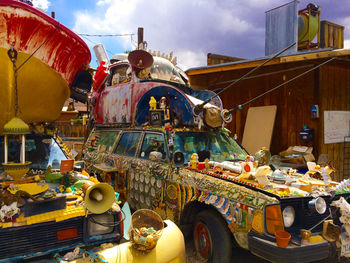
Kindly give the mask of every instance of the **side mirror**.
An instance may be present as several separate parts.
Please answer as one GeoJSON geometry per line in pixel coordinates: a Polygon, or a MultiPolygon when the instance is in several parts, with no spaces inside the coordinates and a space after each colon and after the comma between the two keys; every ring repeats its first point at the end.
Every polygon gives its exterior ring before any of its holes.
{"type": "Polygon", "coordinates": [[[180,167],[184,166],[184,154],[182,152],[178,151],[174,153],[173,157],[174,163],[176,167],[180,167]]]}
{"type": "Polygon", "coordinates": [[[83,170],[85,166],[85,162],[83,161],[77,161],[76,163],[75,161],[74,167],[74,171],[81,171],[83,170]]]}

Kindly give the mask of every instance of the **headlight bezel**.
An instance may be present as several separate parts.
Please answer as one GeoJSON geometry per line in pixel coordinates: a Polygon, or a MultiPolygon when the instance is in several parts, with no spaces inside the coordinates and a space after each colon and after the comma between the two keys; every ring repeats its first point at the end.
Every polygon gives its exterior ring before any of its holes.
{"type": "Polygon", "coordinates": [[[313,198],[310,202],[309,200],[309,208],[315,211],[319,214],[321,215],[325,213],[327,209],[327,204],[324,198],[320,197],[315,197],[317,198],[313,198]]]}
{"type": "Polygon", "coordinates": [[[115,222],[115,218],[113,214],[93,214],[92,216],[91,214],[87,224],[87,228],[88,236],[92,237],[93,236],[104,235],[109,234],[114,232],[114,226],[110,225],[115,222]]]}
{"type": "Polygon", "coordinates": [[[287,228],[291,227],[294,224],[295,220],[295,210],[293,206],[289,205],[285,207],[284,207],[282,211],[282,215],[284,226],[287,228]]]}

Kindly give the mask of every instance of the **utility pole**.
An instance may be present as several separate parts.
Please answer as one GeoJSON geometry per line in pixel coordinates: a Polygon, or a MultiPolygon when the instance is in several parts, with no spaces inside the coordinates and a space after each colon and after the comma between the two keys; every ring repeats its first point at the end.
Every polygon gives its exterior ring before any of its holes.
{"type": "Polygon", "coordinates": [[[138,48],[136,49],[141,49],[142,51],[145,47],[144,46],[143,35],[144,29],[141,27],[139,27],[138,30],[138,48]]]}

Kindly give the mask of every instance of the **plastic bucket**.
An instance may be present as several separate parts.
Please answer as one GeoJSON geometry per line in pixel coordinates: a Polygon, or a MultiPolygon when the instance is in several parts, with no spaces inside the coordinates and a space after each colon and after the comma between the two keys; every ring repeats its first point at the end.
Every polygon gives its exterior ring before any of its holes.
{"type": "Polygon", "coordinates": [[[282,231],[275,231],[275,235],[277,246],[281,248],[286,248],[288,245],[291,238],[291,234],[285,231],[281,230],[282,231]]]}

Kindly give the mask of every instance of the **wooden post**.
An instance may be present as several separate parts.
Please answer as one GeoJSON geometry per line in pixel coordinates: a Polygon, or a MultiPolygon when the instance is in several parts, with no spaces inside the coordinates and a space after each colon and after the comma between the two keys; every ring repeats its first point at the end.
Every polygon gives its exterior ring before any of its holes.
{"type": "Polygon", "coordinates": [[[142,27],[139,27],[138,30],[138,48],[136,49],[144,49],[143,42],[143,32],[144,32],[142,27]]]}

